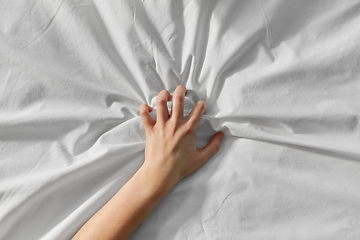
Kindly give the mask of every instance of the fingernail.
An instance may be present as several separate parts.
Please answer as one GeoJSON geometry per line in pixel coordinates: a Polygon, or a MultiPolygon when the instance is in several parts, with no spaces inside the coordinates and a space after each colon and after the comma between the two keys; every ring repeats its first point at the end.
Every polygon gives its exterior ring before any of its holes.
{"type": "Polygon", "coordinates": [[[224,136],[224,133],[222,133],[220,137],[220,140],[223,140],[224,136]]]}

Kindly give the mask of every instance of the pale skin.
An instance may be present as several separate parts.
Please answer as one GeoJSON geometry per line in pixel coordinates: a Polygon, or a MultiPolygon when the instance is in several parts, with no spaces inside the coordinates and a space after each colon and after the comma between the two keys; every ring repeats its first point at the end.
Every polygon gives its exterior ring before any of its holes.
{"type": "Polygon", "coordinates": [[[142,104],[139,110],[146,133],[145,160],[143,164],[135,174],[102,208],[86,222],[73,238],[74,240],[83,239],[89,240],[96,239],[128,239],[133,232],[162,198],[182,179],[194,172],[205,164],[220,148],[220,144],[224,136],[222,132],[216,133],[204,148],[197,148],[195,140],[196,130],[206,108],[207,104],[202,101],[197,102],[190,113],[186,118],[183,116],[184,106],[184,98],[187,91],[183,85],[179,85],[173,94],[172,101],[171,113],[169,114],[167,106],[167,102],[171,100],[171,95],[166,89],[159,93],[156,106],[157,108],[157,114],[156,121],[151,117],[150,113],[153,109],[146,104],[142,104]]]}

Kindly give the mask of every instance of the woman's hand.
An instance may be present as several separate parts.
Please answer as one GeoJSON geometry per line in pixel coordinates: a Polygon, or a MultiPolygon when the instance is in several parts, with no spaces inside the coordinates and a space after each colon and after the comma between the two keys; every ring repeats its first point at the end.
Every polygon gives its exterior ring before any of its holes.
{"type": "Polygon", "coordinates": [[[164,90],[160,92],[157,103],[157,122],[152,118],[149,113],[153,109],[144,103],[140,107],[140,112],[146,132],[145,162],[130,180],[87,222],[82,227],[73,239],[84,239],[88,240],[95,239],[127,239],[155,206],[180,180],[195,171],[206,163],[208,159],[212,156],[219,150],[221,141],[224,135],[220,133],[215,134],[208,145],[202,149],[198,149],[196,145],[195,138],[196,130],[200,120],[206,108],[206,103],[201,101],[196,104],[187,118],[183,118],[184,98],[187,89],[181,85],[176,88],[173,98],[172,111],[170,116],[168,112],[167,103],[171,98],[168,91],[164,90]]]}
{"type": "Polygon", "coordinates": [[[146,104],[142,104],[139,111],[145,128],[146,134],[145,162],[141,168],[150,176],[152,180],[156,179],[157,183],[163,186],[164,191],[168,192],[172,188],[183,178],[194,172],[206,163],[220,148],[220,144],[224,134],[220,132],[214,135],[208,145],[201,149],[197,148],[195,140],[196,132],[199,123],[207,107],[206,103],[202,101],[198,101],[187,118],[183,117],[184,105],[184,98],[187,91],[183,85],[179,85],[173,93],[171,114],[168,113],[167,102],[172,98],[167,90],[160,91],[157,101],[157,120],[155,121],[150,115],[152,108],[146,104]]]}

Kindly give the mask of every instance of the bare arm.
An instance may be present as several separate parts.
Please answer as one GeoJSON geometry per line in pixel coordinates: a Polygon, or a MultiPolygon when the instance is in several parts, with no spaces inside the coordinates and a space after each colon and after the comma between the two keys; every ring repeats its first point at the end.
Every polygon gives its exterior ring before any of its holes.
{"type": "Polygon", "coordinates": [[[145,104],[142,104],[139,111],[145,128],[146,134],[145,160],[143,164],[133,177],[80,229],[73,239],[128,239],[132,233],[161,199],[182,179],[198,169],[202,166],[219,150],[221,141],[224,135],[220,132],[214,135],[208,145],[201,149],[197,148],[195,140],[196,129],[207,106],[205,102],[198,101],[187,118],[183,117],[184,101],[184,97],[187,91],[184,86],[180,85],[175,90],[172,103],[171,116],[167,108],[167,102],[172,98],[168,91],[164,90],[160,92],[157,102],[157,122],[150,115],[152,108],[145,104]]]}

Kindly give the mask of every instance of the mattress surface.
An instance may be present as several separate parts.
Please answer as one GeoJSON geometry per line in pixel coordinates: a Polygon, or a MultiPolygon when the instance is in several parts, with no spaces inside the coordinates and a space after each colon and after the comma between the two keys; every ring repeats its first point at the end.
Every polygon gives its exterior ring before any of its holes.
{"type": "Polygon", "coordinates": [[[155,108],[151,115],[155,118],[157,94],[165,88],[172,94],[180,83],[189,89],[185,99],[185,116],[198,100],[207,101],[208,107],[197,130],[197,146],[203,147],[217,130],[226,133],[220,151],[202,168],[182,181],[161,201],[133,234],[131,239],[275,239],[360,239],[360,1],[356,0],[255,0],[175,0],[135,0],[109,1],[91,0],[13,1],[1,0],[0,8],[0,239],[68,239],[132,177],[144,161],[145,133],[138,110],[140,104],[146,103],[155,108]]]}

